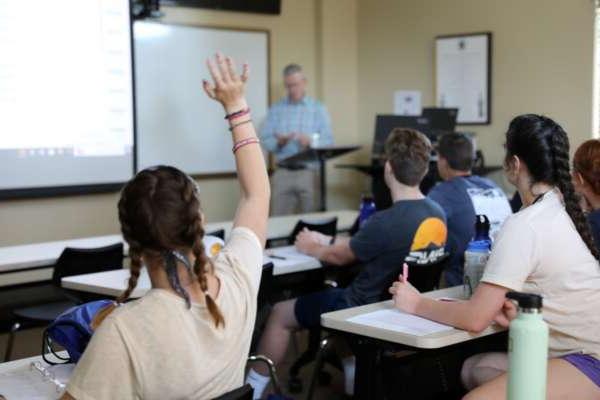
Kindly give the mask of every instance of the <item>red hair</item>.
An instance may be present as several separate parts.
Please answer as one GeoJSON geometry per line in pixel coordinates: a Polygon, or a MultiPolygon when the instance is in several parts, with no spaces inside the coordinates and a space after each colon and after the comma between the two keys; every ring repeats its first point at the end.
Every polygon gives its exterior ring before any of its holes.
{"type": "Polygon", "coordinates": [[[585,142],[579,147],[575,153],[573,161],[573,165],[575,172],[581,174],[583,178],[592,188],[596,194],[600,195],[600,139],[593,139],[585,142]]]}

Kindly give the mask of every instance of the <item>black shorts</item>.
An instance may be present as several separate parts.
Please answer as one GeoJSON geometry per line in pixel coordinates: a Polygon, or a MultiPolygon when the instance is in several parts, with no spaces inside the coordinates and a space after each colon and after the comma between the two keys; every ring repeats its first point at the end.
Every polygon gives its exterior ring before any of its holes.
{"type": "Polygon", "coordinates": [[[295,316],[301,327],[308,329],[320,326],[320,318],[321,314],[333,311],[344,309],[350,307],[347,302],[344,295],[344,289],[340,288],[330,288],[322,291],[313,293],[297,298],[294,310],[295,316]]]}

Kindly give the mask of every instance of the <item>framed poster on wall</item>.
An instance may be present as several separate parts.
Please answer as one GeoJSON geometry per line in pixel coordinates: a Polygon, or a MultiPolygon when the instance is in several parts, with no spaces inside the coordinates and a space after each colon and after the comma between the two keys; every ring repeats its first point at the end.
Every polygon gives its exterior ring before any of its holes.
{"type": "Polygon", "coordinates": [[[492,36],[491,32],[440,36],[435,39],[435,93],[437,106],[447,108],[458,108],[457,124],[468,125],[485,125],[491,123],[491,56],[492,36]]]}

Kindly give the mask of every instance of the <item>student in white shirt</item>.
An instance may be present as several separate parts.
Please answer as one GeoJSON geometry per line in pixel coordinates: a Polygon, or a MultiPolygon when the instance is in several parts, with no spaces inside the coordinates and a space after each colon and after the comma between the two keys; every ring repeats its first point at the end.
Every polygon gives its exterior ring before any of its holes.
{"type": "MultiPolygon", "coordinates": [[[[481,331],[495,321],[505,326],[515,315],[514,303],[505,301],[505,294],[510,290],[541,294],[544,298],[544,318],[550,329],[547,398],[599,399],[600,395],[600,276],[599,255],[572,184],[569,168],[569,144],[567,135],[561,127],[549,118],[536,115],[521,115],[512,121],[506,134],[506,174],[510,182],[517,186],[525,208],[507,219],[496,240],[481,283],[469,301],[450,303],[424,298],[409,283],[397,282],[390,288],[396,308],[470,331],[481,331]]],[[[466,361],[463,367],[463,379],[467,386],[477,386],[465,399],[505,399],[507,358],[504,352],[476,356],[466,361]]]]}
{"type": "Polygon", "coordinates": [[[246,65],[242,75],[237,74],[232,59],[218,54],[215,60],[207,61],[214,84],[204,81],[204,88],[208,95],[222,104],[231,124],[241,196],[228,242],[218,256],[210,261],[206,256],[203,248],[204,222],[197,185],[191,178],[173,167],[161,166],[140,171],[123,189],[119,203],[119,218],[123,235],[128,244],[131,261],[131,275],[127,289],[119,299],[120,304],[127,299],[136,285],[141,269],[145,265],[152,283],[152,289],[140,299],[106,311],[86,350],[75,369],[62,399],[92,400],[117,399],[210,399],[241,386],[256,313],[256,300],[262,269],[262,250],[265,240],[270,194],[268,178],[263,157],[244,97],[244,88],[248,73],[246,65]]]}

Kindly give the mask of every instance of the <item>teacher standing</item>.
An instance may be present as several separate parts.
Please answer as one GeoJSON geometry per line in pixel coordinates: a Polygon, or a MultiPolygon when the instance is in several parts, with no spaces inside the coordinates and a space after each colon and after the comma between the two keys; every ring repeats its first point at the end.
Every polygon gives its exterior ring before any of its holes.
{"type": "MultiPolygon", "coordinates": [[[[273,154],[278,163],[283,160],[315,145],[322,146],[333,145],[333,139],[329,114],[324,106],[318,101],[306,95],[306,85],[307,81],[300,65],[290,64],[283,69],[283,78],[287,96],[270,107],[261,135],[261,140],[265,149],[273,154]]],[[[272,177],[273,215],[284,215],[300,212],[304,213],[314,211],[315,186],[317,169],[315,164],[278,165],[278,168],[272,177]]]]}

